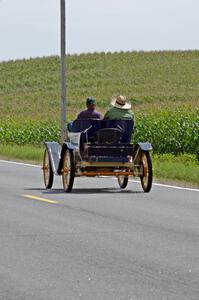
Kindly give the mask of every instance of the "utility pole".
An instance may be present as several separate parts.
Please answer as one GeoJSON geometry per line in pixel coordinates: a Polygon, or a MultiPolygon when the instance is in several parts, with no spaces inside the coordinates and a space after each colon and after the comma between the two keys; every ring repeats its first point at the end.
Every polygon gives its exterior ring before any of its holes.
{"type": "Polygon", "coordinates": [[[66,47],[65,38],[66,33],[65,26],[65,0],[60,0],[61,21],[61,103],[60,107],[61,117],[61,143],[63,143],[66,138],[66,66],[65,62],[66,54],[66,47]]]}

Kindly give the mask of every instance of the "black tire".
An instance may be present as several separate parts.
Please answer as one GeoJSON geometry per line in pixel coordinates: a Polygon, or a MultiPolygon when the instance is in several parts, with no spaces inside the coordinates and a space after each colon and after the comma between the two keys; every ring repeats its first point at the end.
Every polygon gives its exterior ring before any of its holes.
{"type": "Polygon", "coordinates": [[[72,150],[66,149],[63,155],[63,165],[62,169],[63,169],[62,173],[62,177],[63,187],[65,192],[71,192],[73,186],[75,174],[75,169],[73,152],[72,150]]]}
{"type": "Polygon", "coordinates": [[[118,183],[121,189],[122,187],[122,189],[126,188],[126,187],[128,183],[128,176],[127,175],[125,176],[120,175],[122,176],[118,176],[118,183]]]}
{"type": "Polygon", "coordinates": [[[46,188],[47,189],[51,189],[53,184],[54,176],[51,163],[48,150],[46,149],[45,148],[43,159],[43,174],[44,184],[46,188]]]}
{"type": "Polygon", "coordinates": [[[142,187],[144,191],[145,192],[149,192],[151,190],[153,177],[152,162],[150,154],[148,151],[142,151],[141,154],[141,167],[143,171],[143,175],[141,176],[140,177],[142,187]]]}

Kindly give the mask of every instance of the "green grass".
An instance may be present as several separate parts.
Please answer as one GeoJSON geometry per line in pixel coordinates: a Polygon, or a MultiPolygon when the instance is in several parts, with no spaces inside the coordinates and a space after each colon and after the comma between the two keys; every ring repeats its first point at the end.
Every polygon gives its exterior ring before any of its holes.
{"type": "Polygon", "coordinates": [[[27,145],[23,146],[17,145],[1,145],[0,143],[0,158],[2,159],[11,160],[20,161],[38,164],[42,164],[43,153],[44,151],[44,147],[40,146],[36,147],[37,146],[27,145]]]}
{"type": "Polygon", "coordinates": [[[171,154],[165,154],[163,155],[154,155],[153,158],[153,162],[154,174],[155,178],[162,182],[168,182],[168,181],[173,184],[177,183],[178,185],[181,181],[181,184],[186,185],[191,185],[194,187],[199,188],[199,165],[197,160],[195,156],[189,155],[184,154],[184,155],[177,156],[177,157],[171,154]]]}

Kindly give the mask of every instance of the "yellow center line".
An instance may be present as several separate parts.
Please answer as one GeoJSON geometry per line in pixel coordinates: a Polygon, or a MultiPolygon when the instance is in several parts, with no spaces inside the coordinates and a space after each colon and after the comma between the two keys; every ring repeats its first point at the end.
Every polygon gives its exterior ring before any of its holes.
{"type": "Polygon", "coordinates": [[[59,201],[47,199],[45,198],[39,197],[32,195],[20,195],[26,198],[32,199],[35,200],[49,203],[54,204],[60,203],[59,202],[59,201]]]}

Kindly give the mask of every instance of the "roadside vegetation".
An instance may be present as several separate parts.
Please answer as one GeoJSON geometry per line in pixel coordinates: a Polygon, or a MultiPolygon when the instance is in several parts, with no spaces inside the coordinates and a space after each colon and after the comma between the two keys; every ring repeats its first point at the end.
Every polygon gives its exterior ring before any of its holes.
{"type": "MultiPolygon", "coordinates": [[[[199,187],[199,80],[198,76],[199,62],[199,51],[162,51],[160,52],[137,52],[99,53],[75,55],[68,55],[67,60],[67,120],[74,119],[78,111],[85,107],[85,97],[90,96],[97,98],[98,110],[105,112],[113,95],[120,93],[126,95],[131,101],[136,118],[136,130],[132,141],[149,141],[153,144],[154,166],[155,176],[159,178],[191,182],[199,187]]],[[[42,160],[42,143],[46,140],[59,140],[60,131],[59,127],[60,111],[60,63],[58,57],[46,57],[34,59],[4,62],[0,63],[0,153],[1,157],[30,160],[38,162],[42,160]]]]}
{"type": "Polygon", "coordinates": [[[0,159],[11,160],[22,162],[26,162],[41,165],[42,163],[43,157],[44,147],[40,146],[30,145],[14,145],[14,146],[9,144],[7,145],[1,145],[0,143],[0,159]]]}
{"type": "Polygon", "coordinates": [[[197,158],[193,155],[183,154],[176,156],[172,154],[165,154],[161,155],[154,155],[153,158],[153,165],[155,177],[155,179],[159,181],[159,182],[177,184],[177,185],[186,186],[191,186],[197,188],[199,188],[199,167],[197,158]]]}

